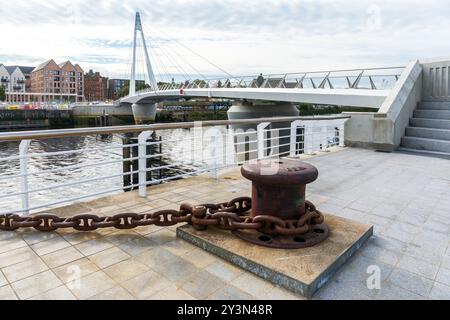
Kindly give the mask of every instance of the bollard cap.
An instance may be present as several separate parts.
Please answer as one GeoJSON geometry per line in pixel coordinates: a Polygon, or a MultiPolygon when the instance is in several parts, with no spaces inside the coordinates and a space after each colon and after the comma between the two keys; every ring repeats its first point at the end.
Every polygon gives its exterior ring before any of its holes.
{"type": "Polygon", "coordinates": [[[273,159],[268,160],[262,160],[252,161],[243,165],[241,169],[241,172],[244,177],[256,183],[270,185],[281,185],[285,186],[290,185],[305,185],[315,181],[318,177],[318,172],[317,168],[307,163],[298,160],[286,159],[273,159]]]}

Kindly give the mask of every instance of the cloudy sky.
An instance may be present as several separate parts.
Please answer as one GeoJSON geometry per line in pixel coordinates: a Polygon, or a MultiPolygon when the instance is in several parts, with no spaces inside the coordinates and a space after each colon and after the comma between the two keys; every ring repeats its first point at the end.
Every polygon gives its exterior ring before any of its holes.
{"type": "Polygon", "coordinates": [[[241,74],[291,72],[353,67],[405,65],[410,59],[446,56],[450,56],[450,42],[448,38],[450,27],[450,13],[447,0],[262,0],[95,0],[47,0],[43,1],[27,0],[0,0],[0,63],[8,64],[35,65],[52,57],[58,62],[69,59],[80,64],[86,70],[93,68],[110,77],[123,77],[128,75],[131,55],[130,44],[133,28],[134,13],[140,10],[155,69],[158,74],[197,73],[208,76],[221,74],[220,70],[185,47],[193,50],[234,75],[241,74]]]}

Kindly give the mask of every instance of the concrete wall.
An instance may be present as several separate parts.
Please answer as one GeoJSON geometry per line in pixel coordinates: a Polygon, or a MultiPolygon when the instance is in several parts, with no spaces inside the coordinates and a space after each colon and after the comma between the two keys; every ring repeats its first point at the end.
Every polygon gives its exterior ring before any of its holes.
{"type": "Polygon", "coordinates": [[[345,112],[346,115],[350,115],[351,119],[348,120],[345,125],[345,145],[352,147],[371,148],[373,147],[374,133],[374,124],[373,119],[375,113],[371,112],[345,112]]]}
{"type": "Polygon", "coordinates": [[[90,105],[81,103],[79,104],[75,104],[73,111],[74,116],[100,116],[105,114],[119,116],[132,116],[133,112],[131,106],[132,105],[119,105],[121,106],[107,104],[103,105],[102,104],[94,105],[90,105]]]}
{"type": "Polygon", "coordinates": [[[424,70],[423,93],[423,101],[429,101],[446,102],[450,101],[450,58],[446,58],[448,59],[420,60],[424,70]]]}
{"type": "Polygon", "coordinates": [[[346,124],[345,140],[347,145],[371,148],[381,151],[391,152],[398,148],[400,143],[418,102],[422,99],[422,81],[423,69],[418,60],[408,64],[394,88],[386,99],[377,113],[345,113],[353,116],[346,124]]]}

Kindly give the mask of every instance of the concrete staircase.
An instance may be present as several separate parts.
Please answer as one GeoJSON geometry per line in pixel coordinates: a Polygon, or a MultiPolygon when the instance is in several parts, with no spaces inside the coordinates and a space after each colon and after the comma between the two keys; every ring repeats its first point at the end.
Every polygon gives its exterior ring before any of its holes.
{"type": "Polygon", "coordinates": [[[450,155],[450,102],[420,102],[410,121],[410,126],[406,129],[406,133],[401,142],[401,150],[416,151],[450,155]]]}

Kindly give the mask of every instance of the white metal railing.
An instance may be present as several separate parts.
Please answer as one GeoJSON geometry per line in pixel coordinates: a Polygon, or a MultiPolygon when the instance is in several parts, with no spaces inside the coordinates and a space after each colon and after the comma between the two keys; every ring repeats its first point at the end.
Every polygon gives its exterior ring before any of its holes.
{"type": "Polygon", "coordinates": [[[326,151],[330,146],[344,146],[344,124],[349,117],[345,116],[323,116],[321,117],[294,117],[228,121],[212,121],[189,123],[159,124],[143,126],[134,126],[19,132],[0,133],[0,147],[2,142],[19,141],[15,154],[4,154],[0,159],[0,166],[9,168],[0,172],[0,214],[27,214],[63,204],[73,203],[125,190],[139,189],[139,196],[147,197],[148,186],[203,173],[208,173],[215,179],[220,169],[238,165],[255,159],[274,158],[326,151]],[[72,148],[60,150],[43,151],[36,147],[48,138],[58,139],[59,143],[75,138],[88,137],[94,141],[94,146],[72,148]],[[107,143],[96,144],[96,136],[108,134],[112,137],[107,143]],[[80,155],[89,160],[78,163],[80,155]],[[154,132],[161,137],[155,140],[154,132]],[[126,140],[122,133],[128,133],[126,140]]]}
{"type": "MultiPolygon", "coordinates": [[[[315,89],[364,89],[381,90],[392,89],[402,73],[405,67],[389,67],[387,68],[373,68],[359,69],[337,70],[306,72],[291,73],[242,76],[235,77],[208,79],[200,79],[192,81],[187,81],[179,83],[161,83],[157,86],[159,91],[190,89],[219,88],[277,88],[300,89],[306,88],[315,89]]],[[[153,87],[136,92],[139,93],[155,91],[153,87]]]]}

